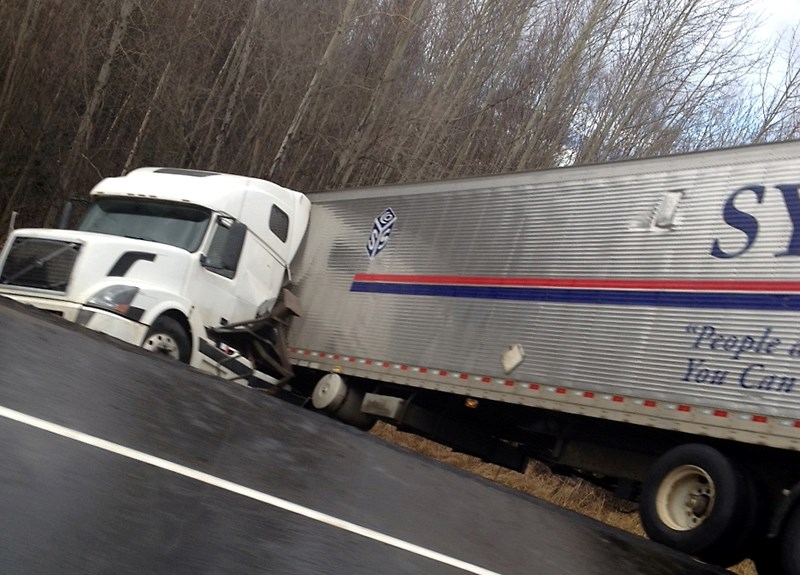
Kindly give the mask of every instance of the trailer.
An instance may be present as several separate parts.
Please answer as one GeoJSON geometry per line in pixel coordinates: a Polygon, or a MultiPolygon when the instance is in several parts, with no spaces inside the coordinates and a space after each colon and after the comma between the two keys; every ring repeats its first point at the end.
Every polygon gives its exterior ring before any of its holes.
{"type": "Polygon", "coordinates": [[[125,177],[105,179],[91,192],[96,204],[75,230],[15,230],[0,257],[0,294],[58,313],[71,320],[246,384],[285,393],[352,425],[366,428],[379,419],[494,463],[521,470],[534,458],[558,472],[582,477],[638,504],[645,530],[652,539],[722,566],[751,556],[762,573],[799,573],[800,494],[800,335],[795,322],[800,303],[800,141],[622,162],[475,178],[309,194],[305,196],[253,178],[166,168],[136,170],[125,177]]]}
{"type": "Polygon", "coordinates": [[[800,329],[800,143],[793,142],[598,165],[447,181],[312,194],[310,227],[291,276],[304,314],[294,319],[288,336],[292,364],[298,366],[295,387],[312,397],[315,406],[356,425],[368,425],[370,415],[497,464],[523,470],[528,457],[543,461],[559,472],[580,476],[639,503],[645,529],[652,539],[725,566],[752,555],[764,572],[772,572],[785,556],[786,572],[798,573],[800,562],[794,543],[800,535],[800,510],[795,511],[800,478],[800,329]]]}

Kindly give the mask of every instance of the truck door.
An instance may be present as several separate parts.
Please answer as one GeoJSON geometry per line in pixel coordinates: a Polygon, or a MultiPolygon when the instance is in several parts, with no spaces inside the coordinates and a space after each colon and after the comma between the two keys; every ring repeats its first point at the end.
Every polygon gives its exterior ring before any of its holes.
{"type": "Polygon", "coordinates": [[[232,265],[226,258],[225,249],[228,243],[234,224],[234,219],[225,217],[216,217],[206,244],[201,251],[200,265],[196,266],[193,272],[188,275],[188,284],[186,290],[189,300],[193,302],[201,316],[203,324],[208,327],[215,327],[238,321],[236,314],[237,305],[236,286],[237,265],[232,265]]]}
{"type": "Polygon", "coordinates": [[[272,307],[280,292],[283,282],[286,266],[282,256],[288,236],[289,222],[289,214],[279,206],[274,203],[264,210],[266,229],[254,229],[252,235],[248,234],[248,240],[243,250],[236,283],[237,307],[236,315],[245,319],[250,319],[256,316],[259,310],[266,311],[272,307]]]}

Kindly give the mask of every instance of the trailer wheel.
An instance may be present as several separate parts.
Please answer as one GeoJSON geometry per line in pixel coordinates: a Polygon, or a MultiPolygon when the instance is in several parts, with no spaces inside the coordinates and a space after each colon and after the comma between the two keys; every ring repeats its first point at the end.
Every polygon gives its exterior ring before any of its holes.
{"type": "Polygon", "coordinates": [[[190,360],[191,348],[190,340],[183,326],[176,320],[167,316],[161,316],[152,324],[145,337],[142,344],[142,348],[148,351],[165,355],[187,364],[190,360]]]}
{"type": "Polygon", "coordinates": [[[752,537],[759,513],[753,504],[753,488],[744,474],[731,460],[714,448],[699,444],[688,444],[674,448],[665,454],[656,462],[643,486],[640,513],[645,532],[653,540],[693,555],[705,561],[725,566],[733,565],[748,554],[747,544],[752,537]]]}

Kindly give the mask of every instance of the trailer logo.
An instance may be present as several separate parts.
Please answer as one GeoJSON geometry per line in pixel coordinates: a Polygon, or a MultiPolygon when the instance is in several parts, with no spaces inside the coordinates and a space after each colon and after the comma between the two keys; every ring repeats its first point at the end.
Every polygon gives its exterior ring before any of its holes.
{"type": "MultiPolygon", "coordinates": [[[[711,247],[710,255],[717,258],[726,259],[736,258],[747,252],[754,244],[759,234],[759,220],[755,214],[759,206],[769,203],[772,196],[767,196],[765,187],[760,185],[754,185],[741,188],[730,194],[724,205],[722,214],[724,222],[730,227],[739,231],[745,235],[737,247],[728,238],[724,242],[719,238],[715,239],[711,247]],[[748,211],[734,204],[740,198],[745,203],[748,211]]],[[[800,184],[784,184],[775,186],[781,193],[784,206],[788,214],[791,225],[791,232],[784,250],[774,253],[774,257],[795,256],[800,256],[800,184]]]]}
{"type": "Polygon", "coordinates": [[[369,238],[365,248],[370,259],[375,258],[385,247],[391,235],[392,229],[394,224],[397,220],[397,216],[391,208],[387,208],[385,211],[375,218],[369,238]]]}

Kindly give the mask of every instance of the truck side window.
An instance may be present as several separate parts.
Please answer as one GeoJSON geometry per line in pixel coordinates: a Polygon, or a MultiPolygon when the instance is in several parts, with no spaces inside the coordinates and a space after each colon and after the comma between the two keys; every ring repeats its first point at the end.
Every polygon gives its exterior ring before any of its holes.
{"type": "Polygon", "coordinates": [[[235,270],[225,269],[223,262],[223,255],[230,231],[230,222],[221,218],[216,222],[211,242],[209,246],[203,262],[204,267],[208,268],[209,270],[229,278],[234,276],[235,270]]]}
{"type": "Polygon", "coordinates": [[[273,204],[271,211],[269,225],[271,230],[282,242],[286,242],[288,237],[289,223],[289,216],[277,206],[273,204]]]}

